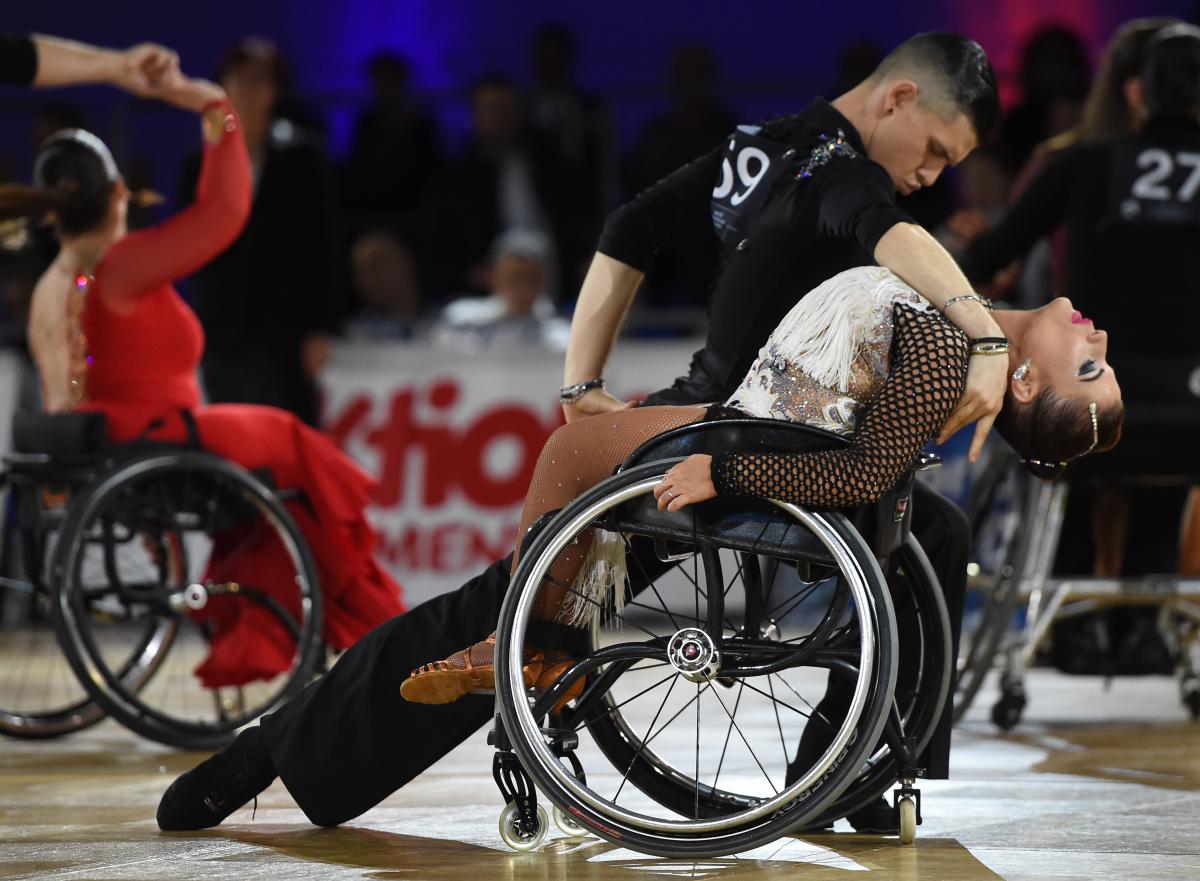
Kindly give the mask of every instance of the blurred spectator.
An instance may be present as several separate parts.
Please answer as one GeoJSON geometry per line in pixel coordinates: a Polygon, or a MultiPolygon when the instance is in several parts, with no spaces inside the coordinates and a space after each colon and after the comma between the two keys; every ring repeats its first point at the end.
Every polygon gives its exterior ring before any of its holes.
{"type": "Polygon", "coordinates": [[[439,344],[462,350],[474,350],[537,346],[556,353],[565,351],[569,336],[569,322],[555,314],[551,293],[554,271],[552,246],[544,235],[533,231],[513,230],[500,237],[493,247],[490,271],[492,293],[485,297],[461,299],[446,306],[434,336],[439,344]]]}
{"type": "Polygon", "coordinates": [[[423,205],[427,188],[440,167],[441,155],[434,118],[414,98],[411,87],[411,69],[407,59],[393,52],[385,51],[372,56],[367,62],[366,73],[370,83],[371,101],[356,122],[350,152],[342,174],[344,205],[353,215],[367,215],[370,221],[411,229],[417,221],[414,215],[423,205]]]}
{"type": "Polygon", "coordinates": [[[527,98],[529,119],[533,128],[554,145],[569,172],[573,212],[584,224],[580,232],[586,239],[578,251],[590,252],[605,210],[617,199],[617,175],[611,118],[607,107],[595,96],[585,91],[575,82],[576,44],[574,35],[565,24],[552,23],[541,26],[535,33],[530,46],[530,64],[532,79],[527,98]]]}
{"type": "MultiPolygon", "coordinates": [[[[632,194],[640,191],[690,161],[710,151],[732,132],[740,120],[720,102],[718,65],[710,46],[693,44],[676,47],[672,57],[669,83],[672,105],[665,113],[651,120],[643,131],[626,164],[626,188],[632,194]]],[[[699,256],[668,247],[661,251],[646,279],[644,293],[638,298],[642,304],[654,306],[693,306],[705,302],[716,270],[715,255],[699,256]]]]}
{"type": "Polygon", "coordinates": [[[64,101],[52,101],[39,107],[30,132],[30,147],[35,153],[42,143],[59,130],[66,128],[87,128],[85,113],[78,105],[64,101]]]}
{"type": "Polygon", "coordinates": [[[558,253],[570,239],[568,218],[571,208],[563,163],[554,147],[525,125],[519,96],[511,79],[493,75],[479,79],[471,89],[471,130],[463,153],[449,164],[433,194],[434,236],[428,252],[443,291],[468,290],[481,293],[488,290],[488,251],[492,241],[505,232],[518,229],[535,230],[550,236],[558,253]]]}
{"type": "MultiPolygon", "coordinates": [[[[317,405],[314,378],[327,356],[338,307],[331,283],[333,232],[330,225],[335,206],[330,167],[320,148],[297,126],[274,115],[287,83],[286,67],[278,48],[265,40],[247,39],[237,44],[221,63],[218,76],[239,114],[253,166],[255,185],[253,209],[245,230],[230,248],[195,274],[196,310],[208,338],[201,370],[209,401],[258,403],[290,410],[312,425],[317,421],[317,405]]],[[[185,170],[185,197],[190,200],[199,170],[199,155],[192,157],[185,170]]]]}
{"type": "Polygon", "coordinates": [[[378,339],[411,340],[424,335],[424,298],[418,282],[414,258],[410,249],[394,233],[384,230],[375,230],[362,235],[352,244],[349,257],[355,294],[360,308],[345,323],[345,336],[354,339],[378,339]]]}
{"type": "Polygon", "coordinates": [[[1019,76],[1022,93],[1021,102],[1008,113],[1002,125],[999,139],[1012,170],[1019,169],[1041,142],[1070,130],[1079,122],[1090,81],[1087,48],[1076,32],[1064,26],[1047,26],[1035,32],[1022,49],[1019,76]]]}
{"type": "Polygon", "coordinates": [[[643,131],[629,159],[627,181],[632,192],[636,192],[655,182],[689,161],[711,150],[733,131],[739,121],[731,110],[721,103],[719,95],[719,68],[712,48],[701,43],[678,46],[673,52],[668,86],[672,103],[666,112],[652,119],[643,131]]]}

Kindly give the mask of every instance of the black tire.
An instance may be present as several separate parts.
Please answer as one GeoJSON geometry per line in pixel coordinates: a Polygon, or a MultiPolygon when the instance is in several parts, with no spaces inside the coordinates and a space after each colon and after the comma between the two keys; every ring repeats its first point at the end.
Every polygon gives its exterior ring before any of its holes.
{"type": "Polygon", "coordinates": [[[309,682],[323,656],[321,599],[315,566],[301,532],[276,495],[245,469],[205,452],[184,451],[153,455],[120,464],[104,475],[84,497],[75,500],[54,557],[53,582],[58,588],[54,611],[68,661],[97,703],[126,726],[151,740],[186,749],[215,749],[227,744],[240,728],[289,699],[309,682]],[[297,590],[291,612],[254,587],[254,575],[207,584],[199,591],[205,604],[218,595],[231,615],[265,612],[275,618],[290,639],[290,669],[260,686],[257,682],[221,689],[203,689],[191,673],[207,652],[207,626],[195,621],[183,598],[193,595],[211,558],[227,568],[254,561],[243,549],[267,545],[291,568],[283,575],[297,590]],[[120,644],[132,632],[144,645],[136,677],[131,677],[120,644]],[[128,583],[122,572],[136,567],[145,584],[128,583]],[[118,624],[101,632],[108,620],[94,613],[118,614],[118,624]],[[222,541],[227,550],[207,556],[222,541]]]}
{"type": "MultiPolygon", "coordinates": [[[[903,597],[896,596],[900,591],[908,594],[907,598],[917,604],[917,621],[920,627],[919,635],[897,632],[900,646],[913,637],[920,639],[919,668],[915,673],[914,686],[906,695],[897,686],[896,701],[903,724],[904,733],[915,738],[918,757],[932,739],[949,697],[953,671],[950,620],[939,581],[924,551],[911,535],[890,561],[888,577],[897,616],[901,615],[903,597]]],[[[879,798],[891,789],[897,778],[896,759],[886,744],[881,742],[858,776],[826,811],[816,825],[821,825],[852,814],[879,798]]]]}
{"type": "MultiPolygon", "coordinates": [[[[769,797],[753,797],[698,783],[700,778],[681,769],[673,771],[644,758],[649,752],[626,727],[614,744],[613,726],[599,725],[610,737],[595,740],[609,760],[635,753],[624,775],[632,785],[672,812],[685,799],[696,807],[693,821],[659,820],[633,814],[589,789],[595,774],[589,769],[586,787],[549,752],[530,709],[520,671],[520,657],[531,594],[524,586],[541,583],[541,575],[566,543],[600,515],[648,493],[670,464],[657,462],[629,469],[599,484],[559,513],[523,550],[521,561],[502,608],[497,632],[496,677],[499,712],[516,754],[540,790],[574,819],[599,836],[628,848],[663,856],[714,856],[742,851],[773,840],[804,824],[833,801],[858,773],[869,749],[876,743],[893,698],[896,670],[895,620],[888,591],[871,552],[847,520],[840,514],[808,512],[790,505],[759,503],[793,525],[804,524],[826,541],[828,550],[846,569],[833,581],[855,598],[854,610],[867,617],[844,631],[842,645],[858,643],[859,651],[870,651],[870,660],[856,668],[858,715],[839,729],[834,744],[809,776],[769,797]]],[[[706,573],[710,573],[713,541],[704,540],[706,573]]],[[[697,702],[696,764],[700,763],[700,722],[697,702]]],[[[704,686],[715,690],[723,678],[719,673],[704,686]]],[[[704,693],[696,681],[697,699],[704,693]]],[[[711,579],[704,597],[713,592],[711,579]]],[[[723,577],[717,584],[727,593],[723,577]]],[[[585,722],[590,733],[595,720],[585,722]]]]}
{"type": "Polygon", "coordinates": [[[36,486],[13,488],[19,509],[18,522],[29,518],[30,526],[12,524],[4,546],[2,571],[7,577],[0,585],[0,692],[0,734],[21,739],[50,739],[83,730],[103,720],[107,715],[78,680],[63,653],[53,620],[52,599],[42,580],[45,534],[31,527],[38,514],[36,486]]]}

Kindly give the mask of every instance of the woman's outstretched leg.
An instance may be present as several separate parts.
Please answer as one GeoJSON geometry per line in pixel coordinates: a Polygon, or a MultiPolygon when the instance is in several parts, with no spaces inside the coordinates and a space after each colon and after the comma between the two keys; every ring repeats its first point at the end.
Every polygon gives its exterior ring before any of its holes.
{"type": "MultiPolygon", "coordinates": [[[[522,513],[517,549],[513,559],[513,574],[520,559],[521,541],[530,526],[548,512],[560,509],[608,477],[639,446],[660,433],[703,419],[704,407],[644,407],[594,416],[561,426],[547,442],[540,455],[522,513]]],[[[415,671],[400,689],[405,699],[419,703],[442,704],[451,702],[472,691],[494,688],[494,637],[490,637],[444,659],[426,664],[415,671]]],[[[578,574],[591,546],[590,536],[583,536],[555,560],[540,590],[533,612],[534,620],[563,624],[571,595],[569,588],[578,574]]],[[[569,663],[562,652],[534,650],[528,653],[526,671],[527,685],[552,682],[569,663]]]]}

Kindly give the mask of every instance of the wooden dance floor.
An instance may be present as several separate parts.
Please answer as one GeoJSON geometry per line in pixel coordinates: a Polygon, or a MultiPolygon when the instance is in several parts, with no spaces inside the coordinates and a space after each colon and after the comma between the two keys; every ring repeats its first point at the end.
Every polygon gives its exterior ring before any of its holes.
{"type": "Polygon", "coordinates": [[[65,739],[39,742],[0,741],[0,879],[394,879],[398,881],[597,881],[675,877],[694,879],[994,879],[1189,879],[1200,879],[1200,726],[1187,721],[1170,678],[1117,679],[1106,692],[1100,679],[1037,671],[1028,680],[1031,701],[1026,720],[1013,735],[999,736],[985,717],[992,696],[983,694],[968,722],[956,731],[952,781],[923,784],[925,819],[914,847],[901,847],[895,839],[855,835],[841,821],[834,833],[785,839],[741,856],[692,862],[649,858],[594,839],[567,839],[554,832],[541,853],[515,854],[501,845],[496,824],[501,802],[490,776],[490,755],[481,734],[354,825],[327,831],[309,825],[278,782],[259,799],[256,812],[242,810],[217,829],[195,834],[160,834],[152,820],[159,796],[170,780],[202,757],[148,744],[111,722],[65,739]]]}

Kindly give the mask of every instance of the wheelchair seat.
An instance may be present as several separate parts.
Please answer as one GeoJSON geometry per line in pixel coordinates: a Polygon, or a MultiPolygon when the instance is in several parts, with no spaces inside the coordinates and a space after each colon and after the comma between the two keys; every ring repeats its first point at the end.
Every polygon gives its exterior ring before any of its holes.
{"type": "Polygon", "coordinates": [[[745,417],[708,420],[677,427],[652,438],[636,449],[620,467],[624,470],[651,461],[697,454],[715,454],[727,450],[790,453],[811,452],[844,448],[850,446],[850,438],[821,428],[783,420],[745,417]]]}
{"type": "MultiPolygon", "coordinates": [[[[726,545],[750,552],[769,551],[825,564],[831,563],[825,548],[812,540],[811,534],[792,529],[787,521],[773,516],[768,506],[749,506],[720,498],[695,506],[694,512],[659,512],[651,496],[643,496],[618,509],[608,528],[618,531],[648,531],[662,539],[694,539],[697,535],[719,536],[726,545]]],[[[658,435],[638,447],[617,470],[622,472],[654,462],[701,454],[712,455],[722,451],[789,453],[817,452],[848,448],[852,438],[828,430],[789,421],[750,417],[738,417],[689,423],[658,435]]],[[[896,485],[872,504],[847,512],[878,557],[897,550],[911,531],[910,505],[914,472],[941,464],[935,454],[922,453],[896,485]]]]}

